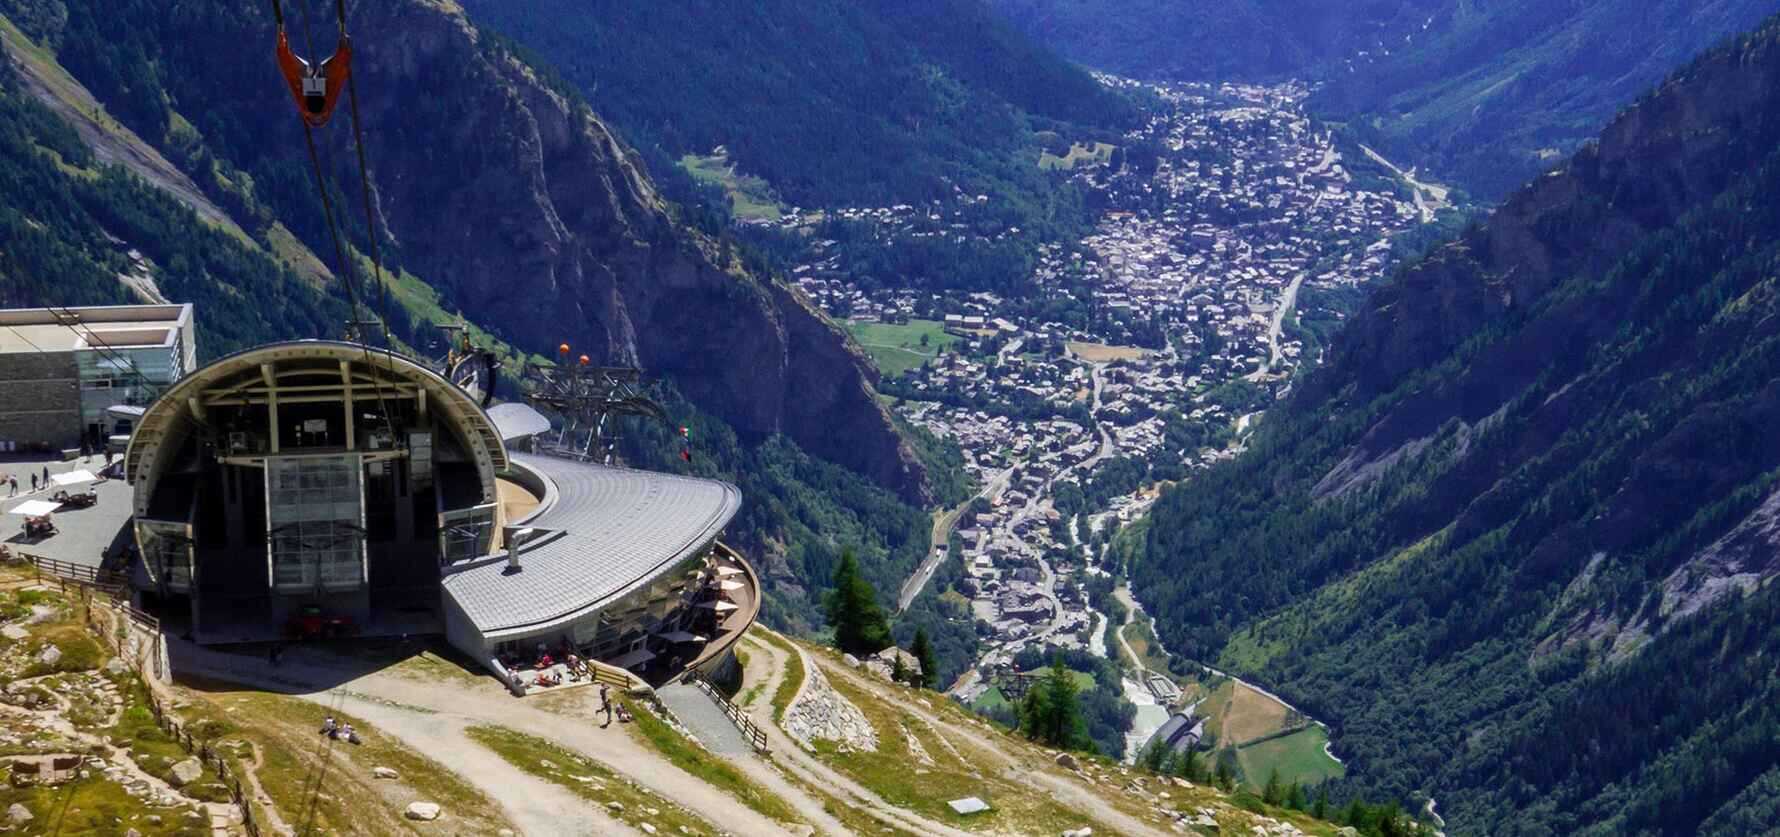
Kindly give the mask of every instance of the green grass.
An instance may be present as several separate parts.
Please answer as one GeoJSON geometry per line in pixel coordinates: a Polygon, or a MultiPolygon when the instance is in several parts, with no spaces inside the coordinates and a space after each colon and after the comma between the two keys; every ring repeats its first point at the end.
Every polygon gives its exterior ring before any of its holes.
{"type": "Polygon", "coordinates": [[[1054,155],[1047,151],[1041,153],[1038,164],[1041,169],[1052,170],[1071,170],[1079,163],[1085,160],[1097,163],[1106,163],[1110,158],[1115,146],[1102,142],[1096,142],[1092,148],[1073,142],[1068,153],[1061,157],[1054,155]]]}
{"type": "Polygon", "coordinates": [[[1013,710],[1014,706],[998,687],[991,687],[980,695],[971,705],[972,709],[981,712],[988,712],[1003,708],[1013,710]]]}
{"type": "Polygon", "coordinates": [[[775,723],[782,721],[791,701],[800,687],[806,675],[802,659],[795,648],[772,638],[763,632],[756,633],[763,641],[778,647],[788,655],[785,673],[772,698],[771,704],[775,723]]]}
{"type": "Polygon", "coordinates": [[[937,764],[913,769],[908,742],[912,728],[926,726],[875,690],[864,692],[846,677],[830,676],[829,683],[864,714],[879,734],[879,746],[875,752],[853,751],[841,752],[833,742],[816,741],[817,755],[831,766],[876,792],[889,803],[966,830],[1024,834],[1053,833],[1082,824],[1083,812],[1073,811],[1035,788],[976,773],[971,766],[953,761],[937,743],[923,740],[923,745],[937,764]],[[991,805],[991,810],[974,815],[958,815],[945,801],[967,795],[979,796],[991,805]]]}
{"type": "Polygon", "coordinates": [[[125,793],[121,785],[95,775],[56,787],[13,788],[10,784],[0,784],[0,810],[21,803],[35,818],[24,827],[12,829],[22,834],[90,835],[111,837],[131,830],[146,837],[207,837],[211,834],[208,817],[198,820],[186,818],[182,809],[148,809],[139,801],[125,793]],[[151,822],[147,817],[156,814],[161,822],[151,822]]]}
{"type": "Polygon", "coordinates": [[[1313,725],[1297,732],[1263,741],[1238,749],[1237,756],[1249,785],[1260,787],[1276,769],[1282,782],[1289,783],[1296,781],[1308,786],[1324,780],[1343,777],[1346,769],[1326,754],[1323,748],[1328,739],[1325,730],[1313,725]]]}
{"type": "Polygon", "coordinates": [[[733,215],[741,220],[779,221],[783,214],[783,209],[774,197],[769,184],[763,178],[737,174],[726,155],[689,155],[682,156],[679,165],[700,182],[721,186],[729,198],[733,215]]]}
{"type": "Polygon", "coordinates": [[[868,353],[886,377],[895,378],[937,356],[940,351],[958,342],[960,338],[945,332],[943,323],[931,320],[912,320],[906,324],[874,323],[846,323],[847,330],[868,353]],[[927,337],[927,344],[923,346],[921,339],[927,337]]]}
{"type": "Polygon", "coordinates": [[[626,701],[636,719],[629,729],[678,767],[702,781],[727,793],[768,818],[780,822],[796,822],[800,819],[788,803],[753,782],[732,765],[693,743],[651,712],[634,702],[626,701]]]}
{"type": "MultiPolygon", "coordinates": [[[[117,723],[108,734],[127,748],[138,766],[148,773],[164,781],[170,779],[172,765],[192,757],[172,736],[160,728],[149,708],[146,688],[139,680],[131,679],[123,691],[126,703],[117,723]]],[[[185,793],[196,798],[220,802],[229,800],[227,790],[221,785],[213,768],[205,763],[199,779],[180,789],[185,793]]]]}
{"type": "Polygon", "coordinates": [[[622,812],[609,813],[634,825],[647,821],[665,833],[679,833],[683,827],[693,833],[715,833],[718,829],[683,807],[650,793],[605,765],[540,738],[499,726],[478,725],[465,729],[469,737],[521,770],[570,790],[580,796],[602,806],[609,802],[617,802],[625,807],[622,812]],[[648,808],[656,808],[659,814],[647,815],[648,808]]]}

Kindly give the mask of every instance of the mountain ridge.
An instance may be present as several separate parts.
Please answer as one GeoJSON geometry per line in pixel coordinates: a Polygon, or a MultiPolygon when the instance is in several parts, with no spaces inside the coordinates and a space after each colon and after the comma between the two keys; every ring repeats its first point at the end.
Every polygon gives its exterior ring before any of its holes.
{"type": "Polygon", "coordinates": [[[1331,725],[1335,750],[1350,766],[1345,790],[1421,803],[1437,795],[1449,834],[1544,828],[1566,833],[1690,833],[1711,822],[1741,822],[1757,808],[1747,790],[1776,771],[1771,689],[1759,660],[1780,641],[1770,616],[1780,599],[1772,519],[1780,450],[1761,430],[1780,407],[1775,273],[1780,207],[1771,196],[1780,173],[1780,18],[1707,53],[1635,104],[1565,165],[1518,191],[1495,215],[1380,286],[1334,342],[1329,360],[1268,415],[1246,455],[1170,491],[1158,502],[1131,572],[1170,647],[1264,682],[1331,725]]]}

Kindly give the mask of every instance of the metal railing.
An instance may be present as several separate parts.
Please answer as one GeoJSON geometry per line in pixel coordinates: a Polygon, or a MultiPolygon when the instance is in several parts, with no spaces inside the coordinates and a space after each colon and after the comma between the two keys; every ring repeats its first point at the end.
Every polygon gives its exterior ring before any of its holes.
{"type": "Polygon", "coordinates": [[[701,673],[691,672],[684,679],[705,692],[734,724],[757,752],[763,756],[771,755],[766,733],[738,706],[721,693],[711,681],[701,673]]]}
{"type": "Polygon", "coordinates": [[[40,582],[46,575],[57,582],[65,590],[67,584],[83,585],[102,589],[115,596],[120,596],[127,583],[127,576],[122,572],[40,556],[17,550],[16,559],[32,566],[40,582]]]}

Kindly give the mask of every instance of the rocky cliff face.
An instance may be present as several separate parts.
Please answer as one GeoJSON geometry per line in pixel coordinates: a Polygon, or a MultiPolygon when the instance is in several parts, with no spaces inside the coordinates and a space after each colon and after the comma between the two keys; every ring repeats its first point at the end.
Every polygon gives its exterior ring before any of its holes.
{"type": "MultiPolygon", "coordinates": [[[[490,47],[464,17],[426,2],[364,4],[353,19],[362,110],[381,218],[412,269],[445,289],[467,314],[526,348],[545,353],[564,340],[604,362],[640,364],[648,373],[672,378],[687,395],[749,435],[788,434],[807,450],[865,474],[913,501],[925,501],[924,472],[870,391],[868,366],[838,331],[792,292],[748,274],[715,244],[674,223],[639,163],[596,115],[555,92],[503,49],[490,47]]],[[[341,182],[353,178],[343,124],[329,137],[341,182]]]]}
{"type": "MultiPolygon", "coordinates": [[[[811,453],[853,469],[917,503],[927,500],[923,469],[871,392],[870,367],[842,335],[791,291],[748,273],[720,245],[677,223],[637,158],[594,112],[477,30],[454,3],[437,0],[380,0],[355,4],[350,11],[354,75],[378,227],[393,241],[392,260],[440,290],[444,303],[520,348],[548,355],[563,341],[602,363],[635,363],[654,376],[670,378],[683,393],[749,438],[785,433],[811,453]]],[[[214,200],[250,231],[282,222],[336,270],[302,135],[272,58],[275,31],[268,6],[196,0],[169,8],[139,0],[104,5],[90,0],[0,0],[0,11],[31,24],[32,34],[90,77],[106,110],[153,115],[132,120],[214,200]]],[[[363,248],[365,235],[350,107],[343,100],[332,122],[314,134],[347,239],[363,248]]],[[[330,4],[285,5],[295,49],[318,58],[333,51],[336,35],[330,4]]],[[[308,257],[289,248],[267,241],[291,260],[308,257]]]]}

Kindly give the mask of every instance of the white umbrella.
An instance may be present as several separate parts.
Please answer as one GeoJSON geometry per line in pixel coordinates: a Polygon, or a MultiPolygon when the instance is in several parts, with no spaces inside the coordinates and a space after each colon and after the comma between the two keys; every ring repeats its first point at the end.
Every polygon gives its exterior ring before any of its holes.
{"type": "Polygon", "coordinates": [[[714,610],[718,613],[726,613],[734,611],[738,609],[738,605],[728,602],[712,601],[698,603],[697,607],[714,610]]]}
{"type": "Polygon", "coordinates": [[[717,568],[716,573],[720,578],[726,578],[742,574],[743,570],[737,567],[729,566],[721,566],[717,568]]]}
{"type": "Polygon", "coordinates": [[[746,585],[740,582],[729,580],[724,580],[717,584],[718,589],[725,591],[732,591],[744,589],[746,585]]]}
{"type": "Polygon", "coordinates": [[[8,513],[26,516],[39,516],[49,514],[60,508],[61,504],[55,502],[42,500],[31,500],[14,507],[8,513]]]}
{"type": "Polygon", "coordinates": [[[702,636],[693,634],[683,630],[672,631],[659,636],[665,640],[672,643],[683,643],[706,642],[707,638],[702,636]]]}

